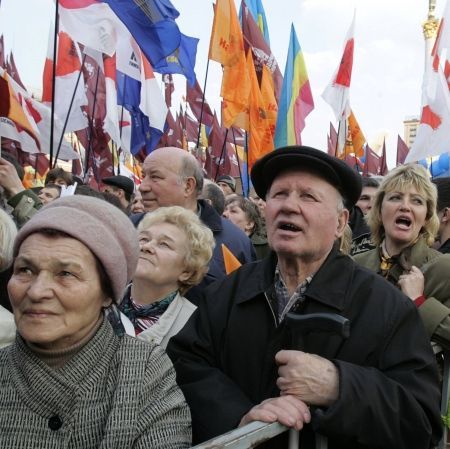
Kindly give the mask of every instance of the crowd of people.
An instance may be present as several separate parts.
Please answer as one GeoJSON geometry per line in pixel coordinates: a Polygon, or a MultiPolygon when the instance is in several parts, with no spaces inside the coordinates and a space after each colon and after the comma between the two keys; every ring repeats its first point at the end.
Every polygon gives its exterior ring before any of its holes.
{"type": "MultiPolygon", "coordinates": [[[[327,438],[329,449],[422,449],[436,447],[441,437],[439,352],[450,347],[450,178],[431,179],[422,165],[406,164],[393,169],[384,179],[364,178],[340,160],[312,147],[295,146],[277,149],[257,161],[251,171],[252,190],[247,198],[240,194],[237,180],[227,174],[208,181],[196,159],[187,151],[172,147],[156,149],[144,159],[140,186],[121,173],[101,180],[100,189],[94,189],[59,167],[49,171],[43,188],[26,190],[21,181],[21,168],[13,158],[0,158],[0,442],[2,447],[137,448],[187,448],[254,421],[277,422],[300,431],[301,448],[315,448],[320,435],[327,438]],[[226,258],[230,252],[239,268],[230,271],[226,258]],[[349,335],[335,324],[345,318],[349,324],[349,335]]],[[[261,445],[266,448],[288,447],[285,433],[261,445]]]]}

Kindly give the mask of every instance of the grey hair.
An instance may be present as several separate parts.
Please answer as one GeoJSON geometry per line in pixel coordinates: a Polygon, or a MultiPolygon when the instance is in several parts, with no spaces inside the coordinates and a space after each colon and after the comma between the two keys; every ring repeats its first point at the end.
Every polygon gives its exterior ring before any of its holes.
{"type": "Polygon", "coordinates": [[[204,180],[203,172],[196,159],[190,154],[186,153],[186,156],[182,160],[180,166],[180,170],[179,175],[181,179],[185,179],[191,177],[193,177],[196,183],[196,192],[197,196],[200,196],[202,192],[204,180]]]}

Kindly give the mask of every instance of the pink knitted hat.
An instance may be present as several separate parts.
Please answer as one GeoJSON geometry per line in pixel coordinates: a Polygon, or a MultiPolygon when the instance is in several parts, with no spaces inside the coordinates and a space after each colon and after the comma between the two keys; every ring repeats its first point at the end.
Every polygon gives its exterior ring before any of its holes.
{"type": "Polygon", "coordinates": [[[131,279],[136,268],[139,251],[137,233],[133,225],[127,216],[117,208],[106,201],[82,195],[76,195],[61,198],[54,201],[45,206],[26,223],[19,232],[14,243],[14,256],[17,256],[20,246],[27,237],[44,229],[54,230],[63,232],[84,244],[98,259],[102,265],[110,281],[115,301],[120,302],[127,284],[131,279]]]}

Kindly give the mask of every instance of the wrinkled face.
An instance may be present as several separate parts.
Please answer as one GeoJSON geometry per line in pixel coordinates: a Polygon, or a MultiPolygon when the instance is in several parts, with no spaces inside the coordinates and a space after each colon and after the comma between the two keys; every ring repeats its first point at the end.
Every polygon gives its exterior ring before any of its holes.
{"type": "Polygon", "coordinates": [[[426,223],[427,205],[425,197],[421,194],[411,185],[405,192],[395,191],[386,192],[381,205],[381,218],[385,232],[386,243],[392,248],[393,245],[396,249],[401,249],[408,246],[413,243],[418,236],[422,228],[426,223]]]}
{"type": "Polygon", "coordinates": [[[220,181],[216,183],[222,190],[225,196],[229,195],[234,194],[233,190],[231,188],[227,183],[220,181]]]}
{"type": "Polygon", "coordinates": [[[32,234],[23,241],[14,264],[13,274],[8,284],[8,291],[13,308],[16,325],[19,333],[27,341],[46,349],[64,349],[78,342],[90,332],[101,315],[103,306],[109,305],[110,301],[102,292],[99,274],[97,268],[95,258],[89,249],[77,240],[67,237],[32,234]]]}
{"type": "Polygon", "coordinates": [[[228,219],[248,235],[250,235],[252,230],[254,226],[254,222],[249,220],[246,214],[239,206],[237,202],[231,202],[224,208],[223,216],[228,219]]]}
{"type": "Polygon", "coordinates": [[[306,262],[319,261],[327,256],[331,249],[335,240],[342,235],[348,219],[348,211],[344,209],[338,212],[339,193],[331,184],[314,174],[299,170],[285,171],[275,178],[266,196],[266,225],[268,241],[272,249],[281,257],[290,258],[294,257],[306,262]]]}
{"type": "Polygon", "coordinates": [[[131,211],[133,213],[141,213],[145,211],[143,202],[141,194],[139,190],[138,189],[135,193],[134,198],[132,202],[131,211]]]}
{"type": "Polygon", "coordinates": [[[363,187],[360,197],[356,205],[360,208],[364,215],[365,215],[369,212],[372,207],[372,204],[378,189],[375,187],[363,187]]]}
{"type": "Polygon", "coordinates": [[[39,198],[44,205],[60,197],[60,193],[57,188],[47,187],[43,187],[40,191],[38,195],[39,198]]]}
{"type": "Polygon", "coordinates": [[[160,207],[177,205],[184,206],[185,202],[184,188],[185,184],[179,175],[180,169],[180,161],[175,158],[156,151],[148,156],[145,160],[143,166],[143,178],[140,186],[140,190],[144,207],[147,212],[155,210],[160,207]]]}
{"type": "Polygon", "coordinates": [[[169,223],[157,223],[139,232],[140,254],[136,271],[134,277],[144,279],[148,282],[152,283],[160,289],[167,289],[167,292],[173,291],[178,288],[178,281],[187,279],[185,264],[185,259],[188,249],[187,237],[183,231],[174,225],[169,223]]]}

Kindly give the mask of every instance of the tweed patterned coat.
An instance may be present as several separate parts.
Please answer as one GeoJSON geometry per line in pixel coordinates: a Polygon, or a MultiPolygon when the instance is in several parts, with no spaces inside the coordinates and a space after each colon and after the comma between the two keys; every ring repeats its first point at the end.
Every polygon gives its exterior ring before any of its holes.
{"type": "Polygon", "coordinates": [[[119,338],[113,332],[109,322],[105,320],[93,338],[68,362],[61,368],[53,369],[37,358],[28,348],[19,335],[13,345],[0,351],[0,447],[19,449],[39,448],[44,449],[56,448],[85,449],[101,448],[114,449],[140,448],[175,449],[190,447],[191,439],[190,413],[183,396],[175,382],[174,370],[169,359],[160,347],[126,336],[119,338]]]}

